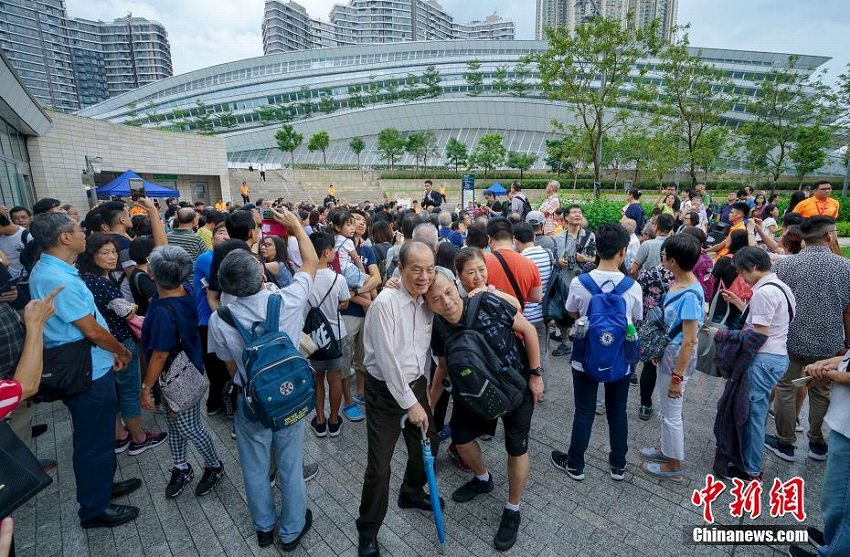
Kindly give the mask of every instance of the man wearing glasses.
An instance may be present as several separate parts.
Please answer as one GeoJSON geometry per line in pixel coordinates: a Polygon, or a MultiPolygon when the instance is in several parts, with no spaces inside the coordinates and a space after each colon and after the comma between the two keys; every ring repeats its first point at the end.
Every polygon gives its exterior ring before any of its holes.
{"type": "Polygon", "coordinates": [[[830,183],[826,181],[822,181],[816,184],[812,195],[795,206],[794,211],[805,218],[820,216],[824,216],[837,219],[839,211],[839,201],[830,197],[832,187],[830,183]]]}

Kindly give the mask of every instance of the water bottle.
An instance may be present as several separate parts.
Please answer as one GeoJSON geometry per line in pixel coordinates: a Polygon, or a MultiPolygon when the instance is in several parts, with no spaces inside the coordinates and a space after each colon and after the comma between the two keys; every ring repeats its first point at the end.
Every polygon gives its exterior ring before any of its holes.
{"type": "Polygon", "coordinates": [[[573,337],[577,339],[583,339],[586,335],[588,331],[589,327],[589,321],[587,317],[583,316],[576,321],[573,328],[573,337]]]}
{"type": "Polygon", "coordinates": [[[626,330],[626,340],[629,342],[634,342],[638,340],[638,334],[635,325],[631,323],[629,323],[626,330]]]}

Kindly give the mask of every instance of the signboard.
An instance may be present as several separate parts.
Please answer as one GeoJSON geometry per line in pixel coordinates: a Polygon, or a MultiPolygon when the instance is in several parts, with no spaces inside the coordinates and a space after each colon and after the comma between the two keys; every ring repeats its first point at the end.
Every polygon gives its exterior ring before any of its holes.
{"type": "Polygon", "coordinates": [[[461,178],[461,206],[463,210],[471,210],[474,206],[475,175],[469,174],[464,174],[461,178]]]}
{"type": "Polygon", "coordinates": [[[397,199],[397,207],[400,209],[410,209],[411,207],[411,201],[408,197],[403,199],[397,199]]]}

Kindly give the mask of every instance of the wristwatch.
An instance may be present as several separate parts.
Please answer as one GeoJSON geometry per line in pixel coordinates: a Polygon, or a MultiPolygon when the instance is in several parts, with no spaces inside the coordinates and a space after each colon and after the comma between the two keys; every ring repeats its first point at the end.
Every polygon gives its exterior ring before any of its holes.
{"type": "Polygon", "coordinates": [[[535,368],[530,370],[530,374],[533,376],[543,377],[543,368],[539,366],[535,368]]]}

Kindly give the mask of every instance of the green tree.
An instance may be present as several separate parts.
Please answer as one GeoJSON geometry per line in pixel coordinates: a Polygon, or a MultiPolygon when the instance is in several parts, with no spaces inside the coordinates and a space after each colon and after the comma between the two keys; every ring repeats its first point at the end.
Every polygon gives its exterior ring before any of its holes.
{"type": "Polygon", "coordinates": [[[330,139],[328,132],[324,131],[320,131],[312,135],[309,139],[307,147],[310,152],[321,151],[323,156],[323,166],[327,167],[326,156],[326,149],[329,147],[330,139]]]}
{"type": "Polygon", "coordinates": [[[286,124],[279,129],[275,134],[275,137],[278,148],[283,152],[287,152],[290,154],[291,166],[294,170],[294,151],[303,143],[303,135],[297,132],[292,125],[286,124]]]}
{"type": "Polygon", "coordinates": [[[409,73],[403,83],[403,88],[401,94],[401,98],[406,102],[412,101],[417,99],[425,93],[419,85],[419,77],[414,74],[409,73]]]}
{"type": "Polygon", "coordinates": [[[603,137],[613,129],[622,128],[632,115],[621,107],[630,100],[626,96],[641,97],[645,88],[639,80],[632,79],[634,71],[643,76],[648,70],[646,65],[637,65],[638,60],[645,59],[656,53],[660,47],[657,30],[657,21],[643,29],[624,28],[618,19],[594,18],[582,24],[571,34],[562,29],[546,29],[548,47],[546,51],[529,56],[528,60],[536,62],[541,76],[540,83],[548,98],[565,102],[568,109],[580,123],[583,139],[592,158],[595,182],[601,182],[602,163],[599,150],[603,137]],[[631,80],[631,93],[626,93],[626,80],[631,80]]]}
{"type": "Polygon", "coordinates": [[[664,129],[657,129],[649,133],[647,138],[646,149],[646,167],[658,180],[659,189],[663,184],[663,179],[664,175],[674,170],[679,163],[678,156],[678,135],[664,129]]]}
{"type": "Polygon", "coordinates": [[[509,90],[508,73],[508,67],[504,65],[496,67],[494,72],[493,88],[499,94],[503,93],[509,90]]]}
{"type": "Polygon", "coordinates": [[[428,158],[437,156],[439,154],[438,143],[435,133],[432,131],[428,130],[423,132],[422,141],[422,147],[421,151],[423,160],[424,171],[427,172],[428,164],[428,158]]]}
{"type": "Polygon", "coordinates": [[[368,104],[374,104],[378,103],[380,99],[381,89],[380,85],[376,82],[376,78],[373,74],[368,77],[368,84],[366,88],[366,91],[368,95],[367,100],[368,104]]]}
{"type": "Polygon", "coordinates": [[[361,152],[365,149],[365,144],[362,138],[358,137],[353,137],[349,143],[350,149],[356,154],[357,158],[358,170],[361,168],[360,163],[361,152]]]}
{"type": "Polygon", "coordinates": [[[794,164],[800,187],[802,187],[803,181],[806,176],[821,167],[826,162],[827,154],[826,149],[833,138],[828,127],[817,126],[806,126],[797,130],[795,142],[789,153],[789,158],[794,164]]]}
{"type": "Polygon", "coordinates": [[[790,56],[787,68],[770,70],[759,84],[756,96],[750,99],[746,108],[756,118],[742,126],[748,162],[756,173],[764,175],[769,179],[773,191],[780,177],[789,169],[789,154],[796,139],[798,130],[804,127],[824,125],[828,116],[827,108],[820,99],[829,98],[830,92],[818,76],[811,77],[806,73],[796,70],[797,56],[790,56]]]}
{"type": "Polygon", "coordinates": [[[458,172],[460,166],[466,165],[469,156],[468,151],[468,146],[454,137],[449,137],[446,144],[445,151],[445,157],[450,163],[454,165],[455,172],[458,172]]]}
{"type": "Polygon", "coordinates": [[[547,154],[545,160],[546,164],[559,175],[566,170],[573,176],[573,189],[576,189],[578,176],[590,158],[581,132],[574,127],[567,129],[565,134],[560,139],[546,140],[547,154]]]}
{"type": "Polygon", "coordinates": [[[384,97],[385,102],[389,103],[393,103],[397,100],[399,96],[398,89],[399,85],[397,80],[392,79],[388,79],[384,87],[385,92],[384,97]]]}
{"type": "Polygon", "coordinates": [[[333,97],[329,95],[322,95],[318,104],[319,111],[328,114],[333,112],[337,109],[333,97]]]}
{"type": "Polygon", "coordinates": [[[424,147],[424,132],[412,132],[406,137],[405,142],[404,150],[414,158],[416,171],[419,171],[419,163],[424,147]]]}
{"type": "Polygon", "coordinates": [[[278,121],[280,118],[280,113],[278,108],[274,105],[268,105],[264,106],[256,107],[255,112],[258,116],[261,122],[265,122],[278,121]]]}
{"type": "Polygon", "coordinates": [[[385,128],[378,133],[376,149],[381,153],[383,159],[388,160],[392,170],[396,159],[404,150],[406,144],[405,140],[401,135],[398,129],[394,128],[385,128]]]}
{"type": "Polygon", "coordinates": [[[236,119],[232,112],[228,110],[220,114],[217,121],[217,125],[223,128],[228,129],[232,128],[236,126],[236,119]]]}
{"type": "Polygon", "coordinates": [[[364,100],[362,95],[363,87],[359,85],[348,86],[348,95],[349,93],[348,106],[351,108],[362,108],[364,105],[364,100]]]}
{"type": "Polygon", "coordinates": [[[507,157],[505,163],[508,168],[518,169],[520,172],[520,182],[523,178],[523,172],[530,169],[538,159],[537,155],[526,153],[521,153],[512,151],[507,154],[507,157]]]}
{"type": "Polygon", "coordinates": [[[501,134],[495,133],[482,135],[472,155],[471,160],[474,165],[483,169],[485,179],[490,171],[503,164],[506,154],[506,150],[503,144],[503,138],[501,134]]]}
{"type": "Polygon", "coordinates": [[[508,84],[509,90],[511,95],[517,97],[525,97],[531,87],[528,83],[527,80],[530,74],[527,64],[521,62],[515,65],[513,72],[513,77],[508,84]]]}
{"type": "Polygon", "coordinates": [[[468,71],[464,74],[464,78],[471,89],[466,93],[470,96],[476,96],[480,95],[483,82],[483,72],[480,71],[481,63],[479,59],[472,59],[467,62],[467,67],[468,71]]]}
{"type": "Polygon", "coordinates": [[[435,98],[441,95],[443,91],[440,84],[442,80],[440,72],[432,64],[425,69],[421,81],[425,87],[425,95],[430,98],[435,98]]]}
{"type": "Polygon", "coordinates": [[[724,146],[716,144],[717,140],[725,140],[727,136],[720,134],[707,135],[711,130],[723,125],[721,119],[724,114],[732,109],[736,101],[734,85],[727,75],[702,59],[701,53],[691,54],[688,34],[684,33],[665,45],[660,52],[657,71],[664,85],[654,92],[653,99],[649,104],[653,113],[677,121],[681,139],[686,151],[686,164],[692,187],[697,185],[697,172],[708,153],[715,152],[719,155],[724,146]]]}
{"type": "Polygon", "coordinates": [[[624,131],[619,140],[619,149],[620,155],[624,163],[628,163],[634,167],[633,183],[637,184],[639,180],[641,168],[644,166],[648,158],[648,150],[647,145],[649,141],[649,134],[646,127],[642,126],[631,126],[624,131]]]}
{"type": "Polygon", "coordinates": [[[689,164],[694,164],[704,172],[704,178],[707,182],[712,171],[718,168],[720,159],[724,154],[728,152],[732,146],[729,140],[729,129],[724,126],[714,126],[702,135],[698,149],[690,154],[689,160],[685,161],[689,164]]]}
{"type": "Polygon", "coordinates": [[[207,107],[202,101],[196,101],[196,108],[192,110],[195,114],[194,127],[202,134],[212,134],[214,127],[212,119],[208,112],[207,107]]]}

